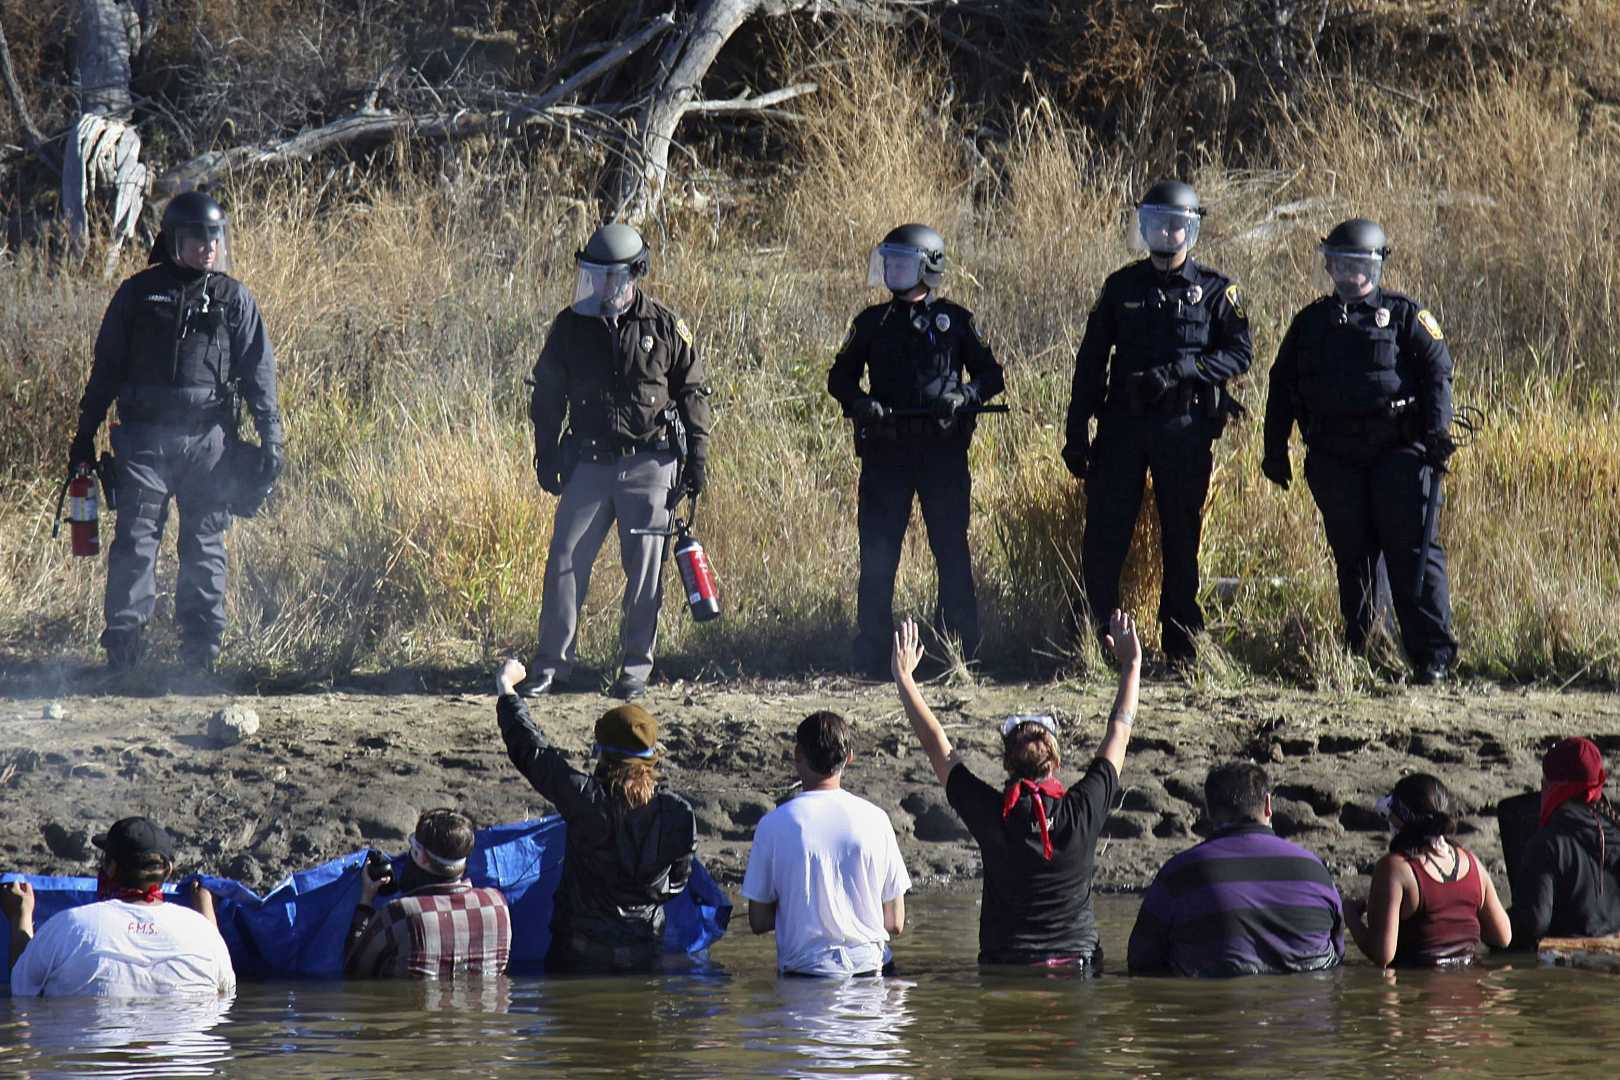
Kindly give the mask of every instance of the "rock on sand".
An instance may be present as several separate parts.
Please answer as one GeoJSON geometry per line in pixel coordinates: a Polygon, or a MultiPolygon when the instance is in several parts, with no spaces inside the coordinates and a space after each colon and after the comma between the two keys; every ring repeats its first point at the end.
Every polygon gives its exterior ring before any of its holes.
{"type": "Polygon", "coordinates": [[[208,733],[210,739],[222,746],[236,745],[256,734],[260,725],[259,717],[253,709],[241,706],[233,705],[215,711],[209,718],[208,733]]]}

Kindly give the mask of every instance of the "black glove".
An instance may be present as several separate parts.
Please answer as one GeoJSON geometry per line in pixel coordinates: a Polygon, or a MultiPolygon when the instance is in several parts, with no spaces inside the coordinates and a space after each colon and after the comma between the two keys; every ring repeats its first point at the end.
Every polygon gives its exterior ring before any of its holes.
{"type": "Polygon", "coordinates": [[[1160,365],[1149,369],[1140,375],[1139,390],[1143,403],[1150,404],[1157,402],[1180,381],[1172,365],[1160,365]]]}
{"type": "Polygon", "coordinates": [[[684,476],[684,485],[686,493],[694,498],[700,495],[706,487],[706,460],[694,457],[687,460],[684,476]]]}
{"type": "Polygon", "coordinates": [[[886,415],[887,411],[881,402],[870,396],[862,396],[854,401],[850,408],[850,415],[856,420],[869,422],[880,420],[886,415]]]}
{"type": "Polygon", "coordinates": [[[561,496],[564,486],[564,481],[557,463],[550,457],[536,455],[534,462],[537,481],[542,490],[554,496],[561,496]]]}
{"type": "Polygon", "coordinates": [[[1292,478],[1291,463],[1285,452],[1282,456],[1267,456],[1262,459],[1261,466],[1261,471],[1266,478],[1284,490],[1289,488],[1292,478]]]}
{"type": "Polygon", "coordinates": [[[1086,444],[1071,442],[1065,445],[1061,453],[1062,458],[1071,475],[1082,480],[1085,476],[1089,462],[1089,448],[1086,444]]]}
{"type": "Polygon", "coordinates": [[[267,487],[273,484],[282,473],[285,462],[285,444],[278,440],[267,440],[262,443],[259,464],[259,482],[267,487]]]}
{"type": "Polygon", "coordinates": [[[94,430],[87,431],[80,427],[71,443],[68,455],[69,474],[77,472],[81,468],[94,468],[96,461],[95,434],[94,430]]]}
{"type": "Polygon", "coordinates": [[[1436,469],[1444,472],[1448,460],[1455,452],[1457,448],[1455,441],[1444,430],[1428,432],[1424,438],[1424,455],[1427,462],[1436,469]]]}
{"type": "Polygon", "coordinates": [[[941,421],[951,421],[966,402],[965,395],[955,392],[947,392],[939,396],[932,401],[930,406],[933,417],[941,421]]]}

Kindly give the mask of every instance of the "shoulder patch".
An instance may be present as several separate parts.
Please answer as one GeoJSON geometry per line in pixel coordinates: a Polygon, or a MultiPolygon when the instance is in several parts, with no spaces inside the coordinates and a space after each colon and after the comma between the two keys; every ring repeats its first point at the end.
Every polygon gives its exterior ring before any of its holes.
{"type": "Polygon", "coordinates": [[[1247,316],[1243,304],[1241,292],[1237,284],[1233,283],[1228,285],[1225,290],[1225,296],[1235,315],[1241,320],[1246,320],[1247,316]]]}
{"type": "Polygon", "coordinates": [[[1416,318],[1430,337],[1437,341],[1443,340],[1443,334],[1440,326],[1434,315],[1427,309],[1420,309],[1417,314],[1416,318]]]}
{"type": "Polygon", "coordinates": [[[677,317],[675,324],[675,332],[689,348],[693,345],[693,338],[690,330],[684,318],[677,317]]]}

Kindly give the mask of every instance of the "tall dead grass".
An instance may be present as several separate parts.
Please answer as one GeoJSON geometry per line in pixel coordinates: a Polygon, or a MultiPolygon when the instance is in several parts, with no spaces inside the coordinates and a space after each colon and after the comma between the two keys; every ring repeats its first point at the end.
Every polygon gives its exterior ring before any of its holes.
{"type": "MultiPolygon", "coordinates": [[[[1232,678],[1270,672],[1342,690],[1363,687],[1394,657],[1351,663],[1339,648],[1332,566],[1304,483],[1280,494],[1257,471],[1266,370],[1290,315],[1311,298],[1315,239],[1337,219],[1364,212],[1384,220],[1397,246],[1386,281],[1437,311],[1457,361],[1458,398],[1487,408],[1491,427],[1456,460],[1443,521],[1465,668],[1488,677],[1620,680],[1619,336],[1620,258],[1601,225],[1620,209],[1620,147],[1560,86],[1527,87],[1482,78],[1446,106],[1411,116],[1374,97],[1302,96],[1271,133],[1272,168],[1229,169],[1214,158],[1194,176],[1210,209],[1199,257],[1237,277],[1250,298],[1257,364],[1238,390],[1255,414],[1220,443],[1202,547],[1212,636],[1232,678]]],[[[720,571],[725,618],[697,628],[673,601],[663,615],[661,653],[668,672],[799,672],[842,664],[854,614],[856,462],[823,378],[850,316],[877,297],[863,290],[866,251],[892,225],[915,218],[936,224],[951,242],[951,293],[978,311],[1008,370],[1012,416],[985,418],[975,445],[973,545],[990,672],[1093,671],[1095,654],[1071,638],[1084,503],[1058,457],[1074,352],[1100,281],[1128,257],[1120,241],[1122,208],[1144,178],[1124,147],[1100,145],[1039,104],[1022,117],[993,162],[972,151],[933,66],[856,44],[819,64],[787,187],[771,205],[674,212],[658,226],[651,290],[686,316],[708,361],[719,418],[698,529],[720,571]]],[[[344,194],[294,176],[236,198],[241,274],[260,299],[277,346],[293,463],[268,514],[233,527],[228,666],[294,680],[396,665],[462,665],[531,647],[553,502],[533,485],[523,377],[570,285],[571,254],[589,231],[586,181],[539,157],[495,176],[470,157],[453,180],[402,167],[395,182],[344,194]]],[[[48,542],[48,511],[106,288],[25,258],[0,267],[0,343],[16,361],[0,372],[0,649],[13,656],[93,652],[104,572],[48,542]]],[[[603,668],[614,663],[620,581],[610,539],[583,624],[582,656],[603,668]]],[[[1148,511],[1126,570],[1125,596],[1153,633],[1157,535],[1148,511]]],[[[926,617],[933,605],[933,572],[918,520],[903,558],[896,606],[926,617]]]]}

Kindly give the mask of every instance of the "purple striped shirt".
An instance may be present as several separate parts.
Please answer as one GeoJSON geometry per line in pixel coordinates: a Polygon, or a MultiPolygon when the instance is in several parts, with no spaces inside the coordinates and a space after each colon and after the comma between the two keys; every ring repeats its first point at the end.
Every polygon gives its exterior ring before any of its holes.
{"type": "Polygon", "coordinates": [[[1185,976],[1226,976],[1318,970],[1337,966],[1344,956],[1344,922],[1340,896],[1327,869],[1315,854],[1276,835],[1269,826],[1253,823],[1223,828],[1210,839],[1173,857],[1160,870],[1144,897],[1128,946],[1128,968],[1134,973],[1162,972],[1185,976]]]}

